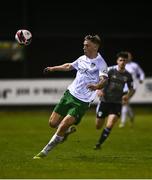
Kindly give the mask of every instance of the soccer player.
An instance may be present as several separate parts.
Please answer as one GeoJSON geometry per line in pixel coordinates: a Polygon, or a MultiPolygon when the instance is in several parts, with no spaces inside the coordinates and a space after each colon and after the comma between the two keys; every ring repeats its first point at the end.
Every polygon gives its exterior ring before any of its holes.
{"type": "Polygon", "coordinates": [[[133,82],[131,74],[127,71],[126,72],[125,66],[127,62],[128,55],[127,53],[122,51],[123,52],[118,53],[117,56],[117,65],[109,67],[108,70],[108,80],[106,84],[102,90],[99,90],[98,95],[100,96],[100,100],[98,103],[96,110],[96,129],[101,129],[105,122],[106,117],[107,119],[106,124],[97,143],[94,148],[95,149],[100,149],[101,145],[102,145],[109,135],[113,127],[117,121],[120,116],[121,111],[121,107],[122,101],[127,102],[134,92],[133,86],[133,82]],[[126,82],[128,86],[128,91],[124,96],[123,93],[123,89],[125,85],[126,82]]]}
{"type": "MultiPolygon", "coordinates": [[[[134,89],[137,89],[139,83],[143,83],[145,76],[145,74],[143,70],[139,65],[138,63],[134,62],[133,61],[133,57],[131,53],[130,52],[126,52],[128,53],[128,59],[125,69],[126,67],[126,70],[130,73],[131,73],[133,79],[134,85],[134,89]]],[[[127,121],[127,117],[129,117],[130,121],[132,124],[133,126],[134,118],[134,114],[132,109],[130,105],[129,106],[129,101],[128,101],[124,103],[123,102],[121,113],[121,118],[119,126],[121,128],[125,127],[126,121],[127,121]]],[[[128,88],[125,84],[124,91],[124,95],[127,92],[128,88]]]]}
{"type": "Polygon", "coordinates": [[[42,151],[32,158],[36,159],[40,159],[47,156],[50,151],[58,144],[64,140],[70,133],[74,131],[73,127],[79,123],[87,110],[88,110],[90,104],[94,99],[96,95],[96,90],[102,88],[107,80],[107,64],[98,51],[101,43],[101,38],[97,35],[88,35],[84,38],[83,45],[84,55],[81,56],[76,60],[72,63],[67,63],[62,65],[44,68],[44,72],[65,71],[76,70],[77,72],[76,76],[74,80],[71,85],[69,85],[63,96],[58,104],[57,104],[52,113],[49,120],[49,125],[53,128],[57,128],[55,133],[46,146],[42,149],[42,151]]]}

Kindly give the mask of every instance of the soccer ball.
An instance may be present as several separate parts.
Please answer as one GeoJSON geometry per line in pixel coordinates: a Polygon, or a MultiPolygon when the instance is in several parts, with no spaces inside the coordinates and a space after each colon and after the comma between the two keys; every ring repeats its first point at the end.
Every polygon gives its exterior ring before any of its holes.
{"type": "Polygon", "coordinates": [[[23,29],[21,29],[17,31],[15,35],[15,38],[17,42],[21,45],[29,45],[31,43],[32,39],[32,34],[29,30],[23,29]]]}

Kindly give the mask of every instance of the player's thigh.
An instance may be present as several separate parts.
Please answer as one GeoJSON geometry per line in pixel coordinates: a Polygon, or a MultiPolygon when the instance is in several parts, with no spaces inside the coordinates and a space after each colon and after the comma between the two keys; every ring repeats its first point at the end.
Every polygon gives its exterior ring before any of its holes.
{"type": "Polygon", "coordinates": [[[57,127],[59,125],[62,120],[62,116],[56,112],[53,111],[49,119],[49,125],[52,127],[57,127]]]}

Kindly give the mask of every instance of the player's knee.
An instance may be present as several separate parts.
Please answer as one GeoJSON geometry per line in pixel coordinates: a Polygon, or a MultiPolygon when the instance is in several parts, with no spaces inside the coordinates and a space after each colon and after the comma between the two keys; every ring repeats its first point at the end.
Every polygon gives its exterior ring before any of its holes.
{"type": "Polygon", "coordinates": [[[54,121],[53,121],[52,117],[50,117],[49,122],[49,126],[52,128],[56,128],[57,127],[57,123],[54,121]]]}
{"type": "Polygon", "coordinates": [[[50,121],[49,120],[49,125],[51,128],[55,128],[56,126],[56,124],[55,124],[50,121]]]}
{"type": "Polygon", "coordinates": [[[98,118],[96,118],[96,128],[97,130],[101,129],[104,123],[104,119],[98,118]]]}
{"type": "Polygon", "coordinates": [[[59,131],[64,132],[71,126],[66,122],[62,121],[59,126],[59,131]]]}

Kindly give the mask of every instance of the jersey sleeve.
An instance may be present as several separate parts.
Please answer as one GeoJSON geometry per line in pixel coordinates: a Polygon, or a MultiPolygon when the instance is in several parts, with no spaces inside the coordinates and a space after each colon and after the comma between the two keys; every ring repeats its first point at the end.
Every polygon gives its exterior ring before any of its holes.
{"type": "Polygon", "coordinates": [[[78,59],[71,63],[72,67],[77,70],[78,70],[78,65],[79,57],[78,59]]]}
{"type": "Polygon", "coordinates": [[[99,76],[104,76],[108,77],[108,68],[106,63],[104,61],[100,66],[99,72],[99,76]]]}
{"type": "Polygon", "coordinates": [[[118,65],[112,65],[114,66],[109,66],[108,68],[108,72],[113,69],[117,69],[118,67],[118,65]]]}

